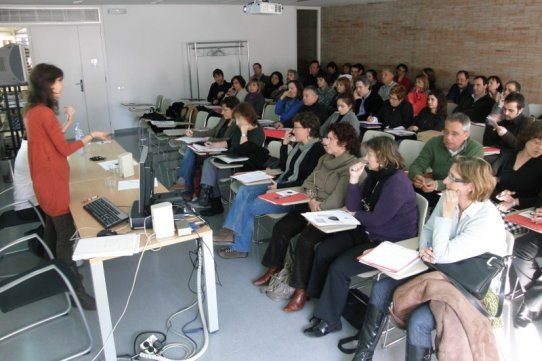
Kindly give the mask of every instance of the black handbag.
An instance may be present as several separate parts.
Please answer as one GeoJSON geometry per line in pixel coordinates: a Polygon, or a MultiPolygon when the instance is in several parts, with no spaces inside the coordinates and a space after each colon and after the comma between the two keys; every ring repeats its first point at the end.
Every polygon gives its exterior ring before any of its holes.
{"type": "Polygon", "coordinates": [[[484,298],[488,290],[492,280],[501,273],[505,266],[505,262],[503,257],[495,255],[491,253],[485,253],[481,255],[456,262],[445,264],[427,264],[432,268],[443,273],[451,279],[456,282],[471,294],[480,300],[484,298]]]}

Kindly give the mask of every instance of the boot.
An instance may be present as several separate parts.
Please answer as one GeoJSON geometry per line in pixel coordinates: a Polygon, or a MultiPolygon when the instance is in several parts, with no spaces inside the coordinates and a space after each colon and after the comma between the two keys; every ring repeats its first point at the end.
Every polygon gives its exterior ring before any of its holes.
{"type": "Polygon", "coordinates": [[[294,293],[294,294],[289,302],[283,309],[286,312],[293,312],[301,310],[304,306],[307,299],[306,291],[302,288],[298,288],[294,293]]]}
{"type": "Polygon", "coordinates": [[[407,341],[406,361],[431,361],[432,349],[428,348],[417,346],[412,345],[407,341]]]}
{"type": "Polygon", "coordinates": [[[191,206],[197,209],[203,209],[210,208],[211,204],[212,186],[207,185],[203,185],[199,195],[198,200],[194,202],[190,202],[191,206]]]}
{"type": "Polygon", "coordinates": [[[88,310],[96,310],[96,304],[95,299],[86,292],[82,283],[83,277],[75,265],[75,264],[70,265],[70,269],[76,278],[74,288],[76,294],[83,309],[88,310]]]}
{"type": "Polygon", "coordinates": [[[210,201],[210,208],[199,211],[202,216],[208,217],[224,213],[224,209],[222,204],[221,197],[216,197],[218,198],[211,198],[210,201]]]}
{"type": "Polygon", "coordinates": [[[366,310],[365,319],[362,328],[359,333],[358,345],[353,361],[371,361],[377,344],[384,326],[387,314],[378,309],[377,307],[369,303],[366,310]]]}

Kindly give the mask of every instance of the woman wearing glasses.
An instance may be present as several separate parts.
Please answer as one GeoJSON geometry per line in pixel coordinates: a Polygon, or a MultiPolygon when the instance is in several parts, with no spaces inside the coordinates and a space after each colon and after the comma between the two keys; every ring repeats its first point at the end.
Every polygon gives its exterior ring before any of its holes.
{"type": "Polygon", "coordinates": [[[415,193],[410,181],[404,172],[404,163],[394,140],[386,137],[376,137],[364,143],[367,150],[366,160],[368,164],[359,163],[350,168],[350,178],[346,200],[346,207],[362,224],[354,230],[336,233],[321,243],[316,250],[307,291],[310,297],[321,298],[314,312],[313,323],[303,332],[307,335],[317,337],[342,329],[340,318],[348,295],[351,277],[360,273],[370,271],[372,267],[359,263],[355,258],[367,249],[375,247],[381,241],[398,241],[414,237],[417,233],[418,216],[415,193]],[[367,177],[360,183],[361,177],[365,170],[367,177]]]}
{"type": "MultiPolygon", "coordinates": [[[[314,171],[307,177],[302,186],[310,198],[309,203],[297,206],[274,226],[271,239],[262,261],[267,270],[261,277],[254,281],[255,285],[260,286],[268,283],[273,274],[277,273],[283,266],[290,241],[295,235],[299,234],[295,249],[295,258],[290,285],[296,290],[289,303],[284,307],[284,311],[289,312],[297,311],[303,308],[306,300],[306,294],[305,290],[308,280],[314,252],[314,245],[326,237],[327,235],[311,225],[307,225],[307,221],[300,213],[340,208],[344,205],[350,168],[359,162],[360,152],[360,146],[357,134],[351,125],[346,123],[335,123],[330,126],[327,136],[322,141],[327,154],[321,157],[314,171]]],[[[291,294],[284,294],[284,298],[288,298],[291,294]]]]}
{"type": "MultiPolygon", "coordinates": [[[[422,230],[420,240],[420,258],[427,263],[453,263],[489,252],[498,255],[504,255],[506,247],[504,225],[498,211],[489,198],[494,188],[495,184],[490,165],[481,158],[456,156],[448,174],[444,181],[446,187],[430,218],[422,230]]],[[[396,280],[392,278],[384,278],[373,283],[369,302],[362,329],[360,330],[358,344],[354,360],[371,360],[387,316],[395,289],[408,280],[396,280]]],[[[411,311],[406,325],[407,335],[406,361],[429,360],[432,352],[432,331],[436,326],[436,321],[432,311],[431,302],[425,302],[411,311]]],[[[468,323],[479,326],[481,347],[487,355],[494,354],[497,360],[495,341],[488,321],[461,294],[460,299],[470,305],[474,311],[468,323]]],[[[479,359],[473,350],[474,359],[479,359]]]]}

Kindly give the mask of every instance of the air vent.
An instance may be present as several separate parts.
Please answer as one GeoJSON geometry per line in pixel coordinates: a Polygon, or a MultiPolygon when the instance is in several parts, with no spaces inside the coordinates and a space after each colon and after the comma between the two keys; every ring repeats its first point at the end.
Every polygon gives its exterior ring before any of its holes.
{"type": "Polygon", "coordinates": [[[68,23],[79,24],[83,23],[87,24],[92,23],[100,23],[100,14],[98,8],[31,8],[27,7],[21,8],[9,7],[0,8],[0,24],[57,24],[68,23]]]}

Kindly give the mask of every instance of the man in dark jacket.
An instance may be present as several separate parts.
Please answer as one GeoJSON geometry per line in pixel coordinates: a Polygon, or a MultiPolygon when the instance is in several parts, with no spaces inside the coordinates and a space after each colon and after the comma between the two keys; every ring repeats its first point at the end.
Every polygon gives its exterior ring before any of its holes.
{"type": "Polygon", "coordinates": [[[371,83],[365,75],[360,77],[355,80],[355,85],[354,98],[355,100],[354,109],[353,109],[359,120],[365,121],[369,116],[373,116],[377,114],[383,103],[382,99],[377,92],[370,90],[371,83]]]}
{"type": "Polygon", "coordinates": [[[304,105],[300,108],[299,113],[304,112],[310,112],[316,115],[319,119],[321,125],[328,119],[329,113],[327,107],[323,104],[318,102],[319,97],[317,88],[309,85],[303,89],[303,103],[304,105]]]}
{"type": "Polygon", "coordinates": [[[488,79],[484,76],[478,76],[474,78],[473,87],[473,94],[469,95],[465,92],[462,93],[460,97],[458,106],[454,109],[454,113],[461,112],[469,116],[472,122],[483,123],[491,111],[495,102],[489,95],[487,92],[488,79]]]}

